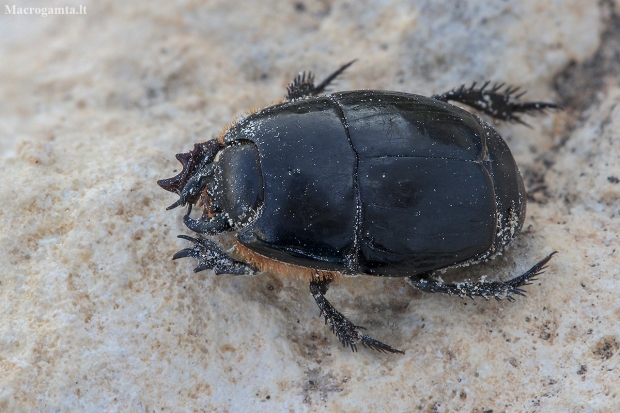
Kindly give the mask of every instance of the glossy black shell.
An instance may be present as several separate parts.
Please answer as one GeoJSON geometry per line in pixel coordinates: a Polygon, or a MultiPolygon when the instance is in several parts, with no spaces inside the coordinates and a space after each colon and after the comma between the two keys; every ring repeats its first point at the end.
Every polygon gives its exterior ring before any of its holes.
{"type": "Polygon", "coordinates": [[[351,91],[287,102],[264,109],[234,124],[223,137],[227,145],[242,143],[254,145],[258,153],[264,183],[263,204],[255,220],[236,234],[240,243],[266,257],[293,264],[320,269],[385,276],[409,276],[470,261],[485,259],[504,248],[521,228],[525,213],[525,194],[522,180],[514,160],[506,144],[496,131],[480,118],[452,105],[431,98],[405,93],[374,91],[351,91]]]}

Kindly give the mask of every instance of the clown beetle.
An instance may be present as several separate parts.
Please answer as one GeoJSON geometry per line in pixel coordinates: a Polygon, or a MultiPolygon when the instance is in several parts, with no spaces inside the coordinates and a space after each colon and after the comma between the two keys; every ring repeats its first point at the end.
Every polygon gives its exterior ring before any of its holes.
{"type": "Polygon", "coordinates": [[[363,333],[324,298],[330,282],[341,275],[405,277],[412,286],[423,291],[473,297],[513,299],[513,295],[525,295],[522,288],[542,273],[555,251],[521,275],[506,281],[444,283],[433,275],[434,271],[486,261],[501,253],[521,229],[525,218],[526,196],[523,182],[510,150],[496,130],[479,117],[446,102],[460,102],[497,119],[523,123],[517,113],[535,114],[557,105],[545,102],[518,102],[517,88],[489,85],[462,87],[430,97],[397,92],[366,90],[319,95],[329,83],[354,62],[348,62],[315,87],[313,75],[299,74],[289,86],[285,101],[238,119],[215,140],[195,144],[193,151],[176,155],[184,169],[175,177],[158,181],[159,186],[180,196],[168,209],[189,205],[183,222],[199,237],[179,236],[195,244],[176,253],[173,258],[192,257],[199,260],[196,272],[211,268],[216,274],[252,275],[265,271],[287,275],[302,275],[309,280],[311,293],[326,320],[343,345],[357,351],[357,343],[382,352],[404,353],[363,333]],[[231,231],[237,231],[235,246],[227,251],[208,237],[231,231]],[[193,204],[203,208],[198,220],[190,217],[193,204]]]}

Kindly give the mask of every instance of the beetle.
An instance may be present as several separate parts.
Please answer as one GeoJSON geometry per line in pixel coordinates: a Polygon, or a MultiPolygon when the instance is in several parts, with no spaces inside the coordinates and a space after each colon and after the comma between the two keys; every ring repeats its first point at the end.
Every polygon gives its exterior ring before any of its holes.
{"type": "Polygon", "coordinates": [[[266,271],[286,275],[301,275],[309,281],[309,289],[322,314],[342,344],[356,352],[358,343],[380,352],[404,353],[361,332],[362,327],[354,325],[325,298],[329,284],[340,276],[362,275],[406,278],[411,285],[421,291],[453,295],[514,300],[513,295],[525,295],[522,288],[542,273],[555,251],[524,273],[507,281],[443,283],[434,272],[486,261],[501,253],[522,229],[527,202],[523,181],[508,146],[495,129],[479,117],[447,102],[459,102],[500,120],[524,123],[518,114],[535,114],[558,106],[547,102],[519,102],[518,88],[498,84],[455,88],[443,94],[429,97],[398,92],[367,90],[322,94],[328,85],[355,61],[342,66],[316,86],[312,74],[299,73],[289,85],[283,102],[258,110],[233,122],[217,139],[195,144],[191,152],[176,154],[184,169],[177,175],[157,182],[162,188],[180,196],[168,209],[188,205],[183,223],[199,236],[178,235],[194,244],[174,254],[173,259],[192,257],[199,260],[194,272],[210,269],[216,274],[251,275],[266,271]],[[234,247],[226,250],[211,237],[236,230],[234,247]],[[194,204],[203,209],[198,219],[190,216],[194,204]]]}

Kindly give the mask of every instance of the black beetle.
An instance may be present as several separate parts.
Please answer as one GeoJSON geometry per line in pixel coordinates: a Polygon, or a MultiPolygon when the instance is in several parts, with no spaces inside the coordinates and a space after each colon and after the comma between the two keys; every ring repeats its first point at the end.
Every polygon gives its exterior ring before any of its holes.
{"type": "Polygon", "coordinates": [[[191,152],[176,155],[184,169],[175,177],[158,181],[159,186],[181,197],[167,209],[189,205],[183,222],[195,233],[213,235],[237,230],[235,247],[228,252],[208,238],[179,235],[195,244],[176,253],[173,258],[192,257],[199,259],[195,272],[211,268],[217,274],[252,275],[260,271],[304,275],[310,282],[310,290],[326,321],[343,344],[356,352],[358,343],[383,352],[403,352],[367,336],[339,312],[324,297],[330,282],[340,275],[406,277],[412,286],[427,292],[441,292],[471,298],[475,296],[513,299],[513,294],[524,295],[522,288],[540,274],[555,252],[547,256],[522,275],[505,282],[462,282],[450,285],[433,276],[433,271],[481,262],[501,253],[523,226],[526,203],[524,185],[510,150],[497,132],[479,117],[446,102],[450,100],[468,105],[500,120],[522,122],[516,113],[534,114],[557,105],[544,102],[518,102],[517,89],[500,85],[456,89],[430,98],[406,93],[370,90],[345,92],[316,96],[353,62],[349,62],[315,87],[313,75],[299,74],[289,86],[286,100],[241,118],[225,129],[218,139],[196,144],[191,152]],[[193,204],[204,207],[199,220],[190,217],[193,204]]]}

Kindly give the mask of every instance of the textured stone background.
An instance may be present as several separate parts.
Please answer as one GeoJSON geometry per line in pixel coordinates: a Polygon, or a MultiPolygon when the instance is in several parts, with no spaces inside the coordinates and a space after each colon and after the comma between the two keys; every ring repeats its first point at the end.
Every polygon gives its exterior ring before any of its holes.
{"type": "Polygon", "coordinates": [[[87,16],[28,16],[0,15],[0,411],[15,412],[166,412],[181,411],[256,412],[381,411],[620,412],[620,17],[620,0],[412,1],[169,1],[156,5],[148,1],[32,2],[18,6],[87,5],[87,16]],[[357,324],[364,325],[373,336],[406,351],[405,356],[343,350],[323,322],[304,282],[267,274],[253,278],[193,274],[190,260],[171,262],[171,254],[187,245],[174,237],[185,232],[179,211],[164,211],[175,198],[154,184],[180,167],[173,154],[189,150],[194,142],[210,139],[236,115],[279,99],[297,70],[314,70],[321,76],[354,57],[360,60],[339,80],[336,89],[388,89],[431,94],[474,80],[502,80],[526,87],[530,99],[556,100],[566,110],[527,120],[532,126],[496,125],[513,150],[531,195],[524,231],[502,258],[471,273],[505,279],[522,271],[554,249],[560,252],[540,280],[527,289],[529,297],[515,302],[473,301],[416,292],[401,280],[347,279],[332,288],[327,297],[357,324]]]}

